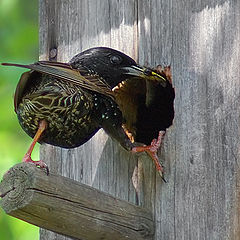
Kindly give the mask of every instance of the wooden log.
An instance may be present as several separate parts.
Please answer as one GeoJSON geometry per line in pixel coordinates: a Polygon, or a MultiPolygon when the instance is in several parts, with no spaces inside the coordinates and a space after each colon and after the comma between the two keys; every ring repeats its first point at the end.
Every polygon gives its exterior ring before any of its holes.
{"type": "Polygon", "coordinates": [[[34,165],[25,163],[20,163],[11,168],[4,176],[0,186],[0,196],[2,197],[0,204],[6,213],[35,225],[72,237],[79,239],[90,240],[103,239],[107,240],[118,239],[120,240],[153,239],[154,229],[152,216],[151,212],[127,202],[116,198],[93,188],[72,180],[68,178],[57,175],[51,173],[47,176],[45,171],[35,167],[34,165]]]}

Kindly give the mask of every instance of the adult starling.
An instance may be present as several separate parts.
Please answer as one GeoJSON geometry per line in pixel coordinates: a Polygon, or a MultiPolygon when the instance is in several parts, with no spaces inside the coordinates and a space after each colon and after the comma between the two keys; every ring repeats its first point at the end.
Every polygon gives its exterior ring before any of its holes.
{"type": "MultiPolygon", "coordinates": [[[[126,149],[135,152],[147,151],[153,159],[161,176],[163,171],[156,154],[166,129],[171,125],[174,115],[173,103],[174,99],[174,90],[171,83],[169,68],[156,70],[139,66],[132,58],[114,49],[102,47],[95,47],[87,50],[73,57],[69,63],[42,61],[27,65],[3,63],[3,65],[22,67],[30,69],[30,71],[23,73],[17,86],[14,98],[15,111],[21,126],[27,134],[34,138],[32,144],[22,161],[32,162],[31,155],[33,148],[37,141],[46,143],[65,148],[73,148],[81,145],[87,141],[102,127],[111,137],[115,139],[126,149]],[[160,131],[159,138],[155,139],[160,131]]],[[[43,161],[34,161],[35,164],[41,167],[46,167],[43,161]]]]}

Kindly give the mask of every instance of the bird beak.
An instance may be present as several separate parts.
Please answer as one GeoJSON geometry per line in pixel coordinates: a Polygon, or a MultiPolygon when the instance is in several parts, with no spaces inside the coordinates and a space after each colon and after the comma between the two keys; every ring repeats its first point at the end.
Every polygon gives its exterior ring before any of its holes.
{"type": "Polygon", "coordinates": [[[163,87],[166,87],[166,81],[168,80],[161,75],[149,68],[138,66],[133,65],[129,67],[125,67],[121,68],[125,71],[124,74],[125,74],[142,78],[146,80],[152,81],[156,81],[160,83],[163,87]]]}

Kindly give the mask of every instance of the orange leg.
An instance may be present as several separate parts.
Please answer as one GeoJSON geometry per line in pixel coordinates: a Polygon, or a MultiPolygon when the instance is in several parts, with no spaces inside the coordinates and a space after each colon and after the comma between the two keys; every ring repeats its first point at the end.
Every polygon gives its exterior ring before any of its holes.
{"type": "Polygon", "coordinates": [[[159,134],[158,139],[153,139],[151,143],[151,145],[147,146],[140,146],[132,148],[132,152],[147,152],[150,156],[154,162],[156,166],[156,168],[158,172],[163,180],[164,182],[165,180],[163,176],[163,168],[159,162],[158,156],[157,155],[157,151],[161,146],[165,133],[165,131],[159,131],[159,134]]]}
{"type": "Polygon", "coordinates": [[[41,168],[46,168],[47,174],[47,175],[49,174],[49,170],[47,165],[42,161],[33,161],[31,157],[32,152],[35,145],[41,136],[44,131],[47,127],[47,122],[45,120],[41,120],[39,124],[39,127],[37,131],[29,148],[22,161],[24,162],[28,162],[32,163],[41,168]]]}

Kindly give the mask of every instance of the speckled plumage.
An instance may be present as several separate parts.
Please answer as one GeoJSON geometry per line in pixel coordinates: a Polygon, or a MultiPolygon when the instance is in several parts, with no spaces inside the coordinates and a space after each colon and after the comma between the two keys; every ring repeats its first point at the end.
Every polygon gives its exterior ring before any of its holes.
{"type": "Polygon", "coordinates": [[[44,119],[48,122],[48,126],[41,140],[43,142],[62,147],[67,148],[77,147],[87,141],[100,127],[93,119],[96,113],[95,106],[96,101],[93,95],[88,90],[84,91],[80,88],[72,85],[71,83],[66,85],[64,81],[59,80],[55,81],[54,77],[36,72],[34,72],[29,81],[33,78],[32,84],[28,85],[20,102],[16,109],[17,116],[22,127],[32,138],[37,131],[40,120],[44,119]]]}

